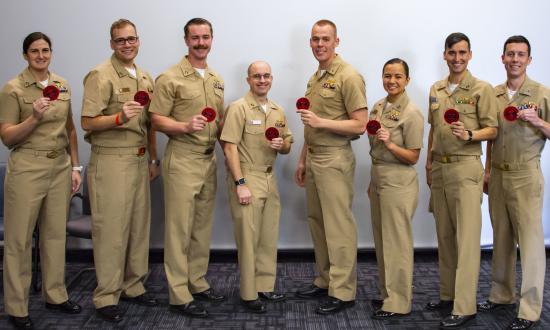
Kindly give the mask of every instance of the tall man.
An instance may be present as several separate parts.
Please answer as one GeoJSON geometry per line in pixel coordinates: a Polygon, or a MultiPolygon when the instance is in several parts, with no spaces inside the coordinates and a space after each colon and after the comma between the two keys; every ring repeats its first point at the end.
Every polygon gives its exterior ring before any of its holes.
{"type": "Polygon", "coordinates": [[[440,328],[452,328],[464,326],[468,322],[476,317],[476,295],[480,261],[481,210],[483,179],[483,167],[480,160],[481,151],[481,141],[492,139],[497,135],[496,100],[492,87],[487,83],[473,77],[466,67],[472,56],[469,38],[461,33],[452,33],[446,38],[443,56],[449,69],[449,77],[433,84],[430,91],[428,120],[430,124],[429,143],[426,166],[427,181],[431,188],[438,241],[440,281],[440,301],[426,305],[427,310],[444,310],[452,307],[452,313],[441,321],[440,328]]]}
{"type": "Polygon", "coordinates": [[[305,140],[295,174],[295,180],[298,185],[306,188],[308,220],[314,245],[316,264],[319,275],[312,284],[296,292],[298,297],[309,298],[330,297],[319,304],[316,311],[321,314],[332,314],[354,305],[357,279],[356,269],[357,236],[355,220],[352,212],[353,186],[355,167],[355,157],[349,141],[364,133],[368,116],[364,78],[353,67],[345,62],[335,51],[339,43],[335,24],[328,20],[320,20],[313,25],[310,41],[310,46],[319,66],[307,84],[306,96],[310,102],[310,110],[298,110],[305,126],[304,131],[305,140]]]}
{"type": "Polygon", "coordinates": [[[196,317],[205,317],[209,315],[204,307],[193,298],[216,302],[224,300],[224,296],[216,294],[210,287],[205,277],[208,267],[210,243],[216,188],[216,161],[214,151],[215,143],[218,137],[223,108],[224,86],[222,79],[207,66],[207,56],[210,51],[213,37],[212,27],[209,21],[201,18],[193,18],[184,26],[185,42],[188,48],[188,55],[157,78],[157,89],[150,108],[154,127],[168,135],[169,139],[164,157],[165,237],[165,270],[169,286],[169,302],[173,311],[196,317]],[[213,109],[216,113],[215,119],[211,121],[205,115],[212,114],[213,109]],[[210,108],[209,112],[202,113],[204,108],[210,108]]]}
{"type": "Polygon", "coordinates": [[[122,314],[117,305],[120,297],[142,305],[153,306],[158,303],[144,288],[143,282],[148,270],[150,219],[150,192],[149,181],[158,176],[155,132],[151,129],[146,107],[133,100],[138,90],[153,95],[153,81],[149,74],[137,67],[134,62],[139,50],[140,42],[135,26],[130,20],[120,19],[112,23],[110,45],[114,52],[110,59],[93,69],[84,79],[84,92],[81,124],[86,133],[86,140],[92,145],[88,176],[92,216],[92,231],[94,258],[98,285],[94,292],[93,299],[98,314],[108,321],[117,322],[122,321],[122,314]]]}
{"type": "Polygon", "coordinates": [[[522,283],[518,317],[510,324],[509,329],[530,329],[539,320],[541,312],[545,270],[545,257],[544,234],[542,226],[542,214],[544,181],[540,165],[540,157],[546,141],[550,136],[550,90],[527,77],[526,70],[531,61],[531,49],[529,41],[524,36],[512,36],[505,41],[502,58],[507,75],[507,81],[495,88],[498,104],[499,133],[493,143],[488,143],[485,172],[486,183],[488,182],[489,202],[493,233],[492,286],[488,301],[478,304],[478,311],[492,311],[503,308],[515,306],[516,245],[520,246],[522,273],[522,283]],[[517,118],[513,115],[514,108],[518,109],[517,118]]]}
{"type": "Polygon", "coordinates": [[[231,210],[233,216],[240,271],[240,294],[243,305],[249,310],[256,313],[264,313],[266,309],[264,302],[257,297],[270,301],[283,301],[286,295],[274,292],[277,258],[277,250],[280,210],[280,200],[276,178],[273,168],[277,154],[289,154],[292,141],[292,136],[287,124],[283,108],[267,98],[273,79],[269,63],[258,61],[249,65],[247,80],[251,90],[243,97],[231,104],[227,109],[223,131],[220,139],[224,142],[224,150],[229,170],[227,181],[231,210]],[[277,134],[269,136],[274,130],[277,134]]]}

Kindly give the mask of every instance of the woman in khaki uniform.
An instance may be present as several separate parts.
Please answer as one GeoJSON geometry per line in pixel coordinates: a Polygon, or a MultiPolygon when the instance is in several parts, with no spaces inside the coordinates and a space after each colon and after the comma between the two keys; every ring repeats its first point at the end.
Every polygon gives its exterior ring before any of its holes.
{"type": "Polygon", "coordinates": [[[374,135],[369,135],[372,162],[371,173],[371,180],[368,191],[371,204],[371,215],[379,274],[379,286],[383,300],[374,299],[373,304],[376,310],[371,317],[375,319],[388,319],[409,314],[411,310],[412,290],[413,254],[412,219],[417,206],[419,186],[414,165],[418,160],[423,141],[423,117],[420,111],[408,98],[405,89],[409,81],[409,69],[407,63],[400,59],[395,58],[387,61],[383,68],[383,87],[389,95],[376,103],[370,114],[370,120],[377,120],[381,125],[374,135]]]}
{"type": "Polygon", "coordinates": [[[81,182],[76,133],[72,118],[69,86],[64,79],[48,70],[52,52],[50,39],[42,33],[35,32],[28,35],[23,42],[23,55],[29,66],[5,85],[0,93],[0,135],[4,144],[12,150],[8,162],[4,188],[4,221],[5,231],[3,272],[5,310],[11,323],[18,329],[32,329],[33,325],[28,315],[29,290],[31,279],[31,247],[32,233],[37,222],[40,230],[40,247],[42,267],[42,292],[46,302],[46,308],[69,313],[78,313],[82,310],[79,305],[69,300],[64,281],[66,225],[70,197],[79,187],[81,182]],[[45,86],[59,93],[50,97],[43,97],[45,86]]]}

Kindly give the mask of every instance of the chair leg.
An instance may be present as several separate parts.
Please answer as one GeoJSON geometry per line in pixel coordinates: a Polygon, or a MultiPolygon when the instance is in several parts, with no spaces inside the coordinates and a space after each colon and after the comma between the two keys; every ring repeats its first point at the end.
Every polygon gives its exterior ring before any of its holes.
{"type": "Polygon", "coordinates": [[[40,269],[40,262],[39,257],[40,253],[39,246],[39,230],[37,226],[33,234],[34,239],[34,243],[32,263],[33,263],[32,268],[32,276],[31,281],[34,292],[40,292],[41,290],[40,275],[39,277],[40,269]]]}
{"type": "Polygon", "coordinates": [[[68,292],[72,286],[83,274],[88,272],[95,271],[95,268],[93,267],[90,267],[82,269],[69,280],[67,281],[66,286],[68,292]]]}

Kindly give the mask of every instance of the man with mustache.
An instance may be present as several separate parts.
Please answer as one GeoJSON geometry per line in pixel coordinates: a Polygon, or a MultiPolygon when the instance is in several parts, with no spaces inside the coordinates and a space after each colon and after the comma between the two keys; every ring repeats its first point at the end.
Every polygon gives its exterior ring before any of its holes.
{"type": "Polygon", "coordinates": [[[453,310],[440,322],[440,328],[455,328],[464,326],[476,317],[476,295],[480,263],[481,209],[483,178],[483,167],[480,159],[481,151],[481,141],[494,139],[497,133],[496,100],[492,87],[487,83],[472,76],[467,67],[472,55],[469,38],[462,33],[452,33],[446,38],[443,56],[449,69],[449,77],[433,84],[430,90],[428,122],[431,126],[429,134],[429,143],[426,166],[427,182],[431,189],[438,242],[440,281],[440,301],[427,303],[426,310],[453,310]]]}
{"type": "Polygon", "coordinates": [[[210,51],[213,38],[212,24],[204,18],[193,18],[184,27],[184,39],[188,49],[188,55],[159,76],[156,81],[158,88],[149,110],[152,114],[153,127],[168,135],[169,139],[163,161],[163,174],[165,206],[165,246],[164,265],[169,287],[169,303],[172,311],[193,317],[207,317],[208,313],[204,306],[195,299],[217,302],[223,301],[225,297],[214,292],[210,287],[205,277],[208,268],[211,232],[216,191],[216,160],[214,152],[215,143],[219,135],[224,102],[224,86],[222,78],[207,66],[207,56],[210,51]]]}

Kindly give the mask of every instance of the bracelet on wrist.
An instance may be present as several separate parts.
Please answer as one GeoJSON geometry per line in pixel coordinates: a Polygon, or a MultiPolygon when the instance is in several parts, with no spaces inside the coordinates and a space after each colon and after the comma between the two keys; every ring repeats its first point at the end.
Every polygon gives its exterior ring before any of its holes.
{"type": "Polygon", "coordinates": [[[82,172],[83,168],[83,166],[73,166],[72,169],[72,171],[82,172]]]}
{"type": "Polygon", "coordinates": [[[121,126],[123,123],[120,122],[120,113],[118,113],[116,117],[116,118],[115,122],[117,126],[121,126]]]}

